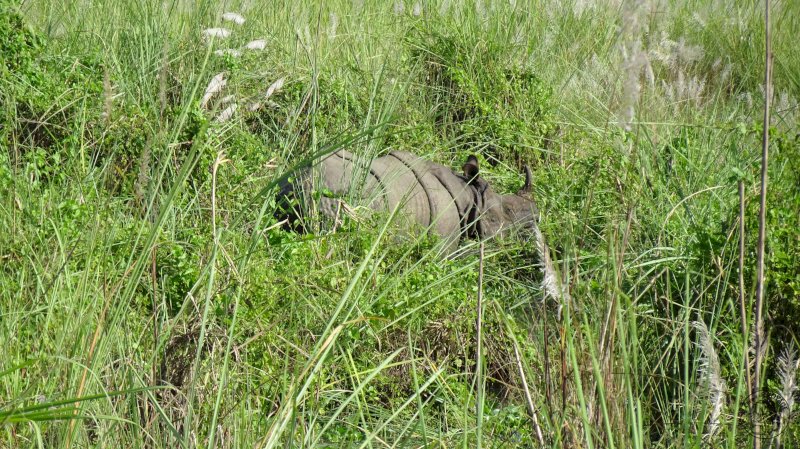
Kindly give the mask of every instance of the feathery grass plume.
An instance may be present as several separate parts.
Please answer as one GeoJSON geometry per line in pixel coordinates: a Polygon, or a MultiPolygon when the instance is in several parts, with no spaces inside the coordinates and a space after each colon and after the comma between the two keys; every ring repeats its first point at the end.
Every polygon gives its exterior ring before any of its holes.
{"type": "Polygon", "coordinates": [[[248,50],[259,51],[265,49],[266,45],[266,40],[262,39],[257,39],[247,43],[244,47],[244,48],[248,50]]]}
{"type": "Polygon", "coordinates": [[[309,46],[313,43],[313,39],[310,30],[310,26],[306,23],[302,28],[298,28],[296,32],[301,41],[306,45],[309,46]]]}
{"type": "Polygon", "coordinates": [[[59,22],[51,33],[51,37],[58,38],[62,37],[66,34],[66,30],[65,26],[63,22],[59,22]]]}
{"type": "Polygon", "coordinates": [[[563,288],[561,281],[550,258],[549,249],[544,239],[542,232],[537,226],[535,230],[536,246],[537,252],[541,261],[543,274],[542,287],[546,294],[551,297],[559,303],[559,309],[570,300],[569,292],[563,288]]]}
{"type": "Polygon", "coordinates": [[[687,44],[685,38],[681,37],[678,41],[673,52],[674,64],[685,66],[700,60],[704,54],[703,46],[687,44]]]}
{"type": "Polygon", "coordinates": [[[789,103],[789,98],[788,93],[784,90],[780,92],[776,105],[775,103],[775,108],[776,112],[780,112],[786,110],[790,108],[789,103]]]}
{"type": "Polygon", "coordinates": [[[417,2],[413,5],[412,14],[413,16],[417,17],[421,16],[422,12],[422,7],[420,3],[418,2],[417,2]]]}
{"type": "Polygon", "coordinates": [[[264,98],[267,99],[271,97],[274,94],[281,90],[283,86],[285,81],[285,77],[281,77],[270,85],[267,90],[264,98]]]}
{"type": "Polygon", "coordinates": [[[675,81],[670,83],[662,80],[662,84],[665,96],[669,101],[678,104],[685,104],[691,102],[696,105],[699,104],[705,90],[705,81],[697,76],[692,76],[687,79],[683,70],[678,70],[677,76],[675,81]]]}
{"type": "Polygon", "coordinates": [[[730,80],[732,72],[732,64],[728,63],[722,68],[722,70],[719,79],[720,84],[725,84],[730,80]]]}
{"type": "Polygon", "coordinates": [[[478,17],[481,21],[485,21],[487,19],[488,13],[487,9],[484,4],[485,3],[481,0],[475,0],[475,11],[478,17]]]}
{"type": "Polygon", "coordinates": [[[229,37],[231,33],[230,30],[224,28],[220,28],[209,28],[202,31],[202,35],[204,39],[208,40],[213,38],[217,38],[222,39],[229,37]]]}
{"type": "MultiPolygon", "coordinates": [[[[704,76],[693,75],[694,64],[702,58],[705,52],[702,46],[688,44],[685,38],[681,37],[676,41],[670,39],[666,32],[662,32],[657,44],[648,53],[649,58],[653,61],[663,64],[667,71],[667,79],[661,79],[662,89],[667,100],[678,108],[683,105],[691,104],[698,105],[702,99],[705,89],[706,82],[704,76]]],[[[712,73],[721,73],[722,59],[718,58],[712,66],[712,73]]],[[[721,83],[725,82],[730,72],[721,75],[721,83]]]]}
{"type": "Polygon", "coordinates": [[[228,81],[224,77],[224,72],[221,72],[213,77],[209,83],[205,91],[200,104],[201,108],[206,108],[210,99],[224,88],[228,81]]]}
{"type": "Polygon", "coordinates": [[[139,160],[138,175],[134,187],[134,195],[138,203],[144,207],[147,190],[150,180],[150,170],[151,146],[149,141],[144,147],[139,160]]]}
{"type": "Polygon", "coordinates": [[[756,337],[759,330],[754,326],[752,326],[750,334],[750,344],[748,350],[750,355],[751,365],[750,370],[754,369],[755,365],[754,361],[756,356],[760,356],[763,357],[765,354],[769,343],[765,341],[763,331],[763,327],[761,330],[762,334],[761,335],[760,343],[761,343],[759,348],[756,347],[756,337]]]}
{"type": "Polygon", "coordinates": [[[778,423],[776,433],[778,449],[782,448],[782,436],[786,425],[793,410],[797,388],[797,373],[800,360],[792,342],[782,352],[777,361],[778,371],[781,382],[781,388],[778,394],[778,398],[781,405],[781,410],[778,416],[778,423]]]}
{"type": "Polygon", "coordinates": [[[451,5],[451,1],[449,0],[443,0],[440,6],[438,11],[439,15],[444,16],[449,12],[451,5]]]}
{"type": "Polygon", "coordinates": [[[580,17],[585,11],[594,9],[595,5],[595,2],[588,0],[575,0],[572,4],[572,9],[573,13],[576,17],[580,17]]]}
{"type": "Polygon", "coordinates": [[[649,55],[653,60],[663,63],[670,71],[675,72],[679,69],[685,69],[702,58],[705,52],[702,46],[687,44],[686,40],[683,36],[676,41],[670,39],[666,32],[662,31],[657,44],[650,50],[649,55]]]}
{"type": "Polygon", "coordinates": [[[640,82],[640,78],[643,70],[649,65],[649,60],[646,52],[642,50],[641,40],[637,39],[628,47],[623,49],[623,71],[624,75],[622,96],[623,116],[623,121],[625,130],[630,131],[634,122],[636,105],[638,104],[640,98],[642,87],[640,82]]]}
{"type": "Polygon", "coordinates": [[[220,113],[215,119],[216,121],[221,123],[226,121],[230,119],[236,111],[238,107],[237,103],[233,103],[227,107],[222,111],[220,113]]]}
{"type": "Polygon", "coordinates": [[[103,69],[103,89],[104,105],[104,109],[101,115],[103,119],[107,122],[111,121],[111,114],[113,103],[113,87],[112,87],[109,73],[108,68],[104,66],[103,69]]]}
{"type": "Polygon", "coordinates": [[[512,44],[516,47],[524,47],[526,43],[526,34],[523,29],[518,25],[515,29],[512,40],[512,44]]]}
{"type": "Polygon", "coordinates": [[[793,123],[798,110],[798,101],[793,97],[784,89],[779,95],[775,110],[786,122],[793,123]]]}
{"type": "Polygon", "coordinates": [[[626,131],[632,130],[634,120],[642,89],[640,79],[644,70],[649,79],[653,68],[648,68],[650,62],[647,52],[643,50],[641,38],[642,33],[647,32],[647,22],[644,16],[648,13],[650,6],[646,0],[635,0],[622,7],[622,13],[620,34],[622,38],[618,47],[622,57],[621,65],[622,79],[622,91],[620,100],[622,125],[626,131]]]}
{"type": "Polygon", "coordinates": [[[704,436],[709,439],[713,437],[718,430],[720,422],[720,418],[725,404],[727,387],[725,380],[721,377],[721,371],[719,359],[713,342],[713,338],[706,325],[703,321],[694,321],[692,324],[697,332],[697,340],[696,344],[700,350],[701,356],[698,373],[705,390],[706,397],[710,404],[711,410],[708,420],[707,429],[704,436]]]}
{"type": "Polygon", "coordinates": [[[740,99],[745,105],[748,113],[751,112],[754,105],[753,97],[751,93],[750,92],[746,92],[742,94],[740,94],[740,99]]]}
{"type": "Polygon", "coordinates": [[[285,77],[281,77],[274,82],[268,87],[266,92],[262,100],[251,103],[248,107],[248,110],[252,112],[257,110],[261,108],[266,101],[273,95],[282,89],[285,81],[285,77]]]}
{"type": "Polygon", "coordinates": [[[163,116],[164,112],[167,108],[167,80],[169,68],[169,63],[168,40],[165,40],[163,49],[162,50],[161,61],[159,69],[158,82],[159,89],[158,90],[158,94],[160,109],[160,115],[163,116]]]}
{"type": "Polygon", "coordinates": [[[702,98],[705,88],[705,80],[701,79],[696,76],[691,76],[685,86],[683,93],[685,99],[693,101],[697,105],[702,98]]]}
{"type": "Polygon", "coordinates": [[[222,15],[222,19],[226,21],[232,22],[237,25],[243,25],[245,22],[245,18],[241,15],[237,13],[231,12],[227,12],[222,15]]]}
{"type": "Polygon", "coordinates": [[[339,22],[338,15],[332,11],[329,16],[329,20],[328,35],[329,39],[335,39],[337,35],[337,31],[339,22]]]}
{"type": "Polygon", "coordinates": [[[696,22],[698,26],[702,28],[706,27],[707,23],[706,19],[701,16],[698,12],[694,12],[691,17],[692,17],[692,20],[696,22]]]}
{"type": "Polygon", "coordinates": [[[405,6],[403,2],[401,1],[396,1],[394,4],[393,11],[395,15],[402,15],[405,10],[405,6]]]}
{"type": "Polygon", "coordinates": [[[622,22],[621,20],[622,29],[620,30],[621,34],[628,34],[636,37],[641,30],[641,26],[644,21],[642,17],[644,15],[643,10],[645,10],[648,2],[647,0],[631,0],[621,2],[626,4],[621,7],[622,15],[622,22]]]}
{"type": "Polygon", "coordinates": [[[220,49],[215,51],[214,50],[214,54],[218,56],[224,56],[229,55],[233,57],[240,57],[242,53],[240,50],[236,49],[220,49]]]}

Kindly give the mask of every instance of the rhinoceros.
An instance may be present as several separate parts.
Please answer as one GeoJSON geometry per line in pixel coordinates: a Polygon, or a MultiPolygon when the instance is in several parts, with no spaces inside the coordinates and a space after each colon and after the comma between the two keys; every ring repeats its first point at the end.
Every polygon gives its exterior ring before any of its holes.
{"type": "Polygon", "coordinates": [[[445,241],[444,250],[452,252],[463,238],[486,238],[516,234],[532,237],[538,232],[538,212],[535,202],[530,198],[531,176],[530,169],[525,166],[525,183],[522,189],[514,194],[497,194],[480,175],[477,158],[471,155],[463,166],[463,173],[458,173],[446,166],[429,161],[407,152],[395,151],[369,161],[364,161],[346,150],[340,150],[323,158],[320,162],[281,186],[279,200],[282,205],[278,213],[288,218],[289,226],[304,228],[302,218],[308,216],[310,210],[316,210],[334,223],[360,203],[375,211],[390,211],[398,207],[397,215],[438,235],[445,241]]]}

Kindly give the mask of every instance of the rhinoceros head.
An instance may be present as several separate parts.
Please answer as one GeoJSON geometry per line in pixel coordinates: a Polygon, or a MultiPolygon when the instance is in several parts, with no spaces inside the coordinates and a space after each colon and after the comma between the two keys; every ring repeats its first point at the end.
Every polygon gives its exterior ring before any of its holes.
{"type": "Polygon", "coordinates": [[[478,195],[476,207],[476,230],[479,236],[484,238],[497,236],[502,237],[517,235],[524,238],[532,236],[537,229],[539,216],[536,204],[530,196],[531,182],[531,172],[529,167],[525,166],[525,183],[522,189],[514,194],[501,195],[493,191],[486,180],[480,178],[478,164],[476,156],[470,156],[463,167],[465,176],[476,190],[478,195]]]}

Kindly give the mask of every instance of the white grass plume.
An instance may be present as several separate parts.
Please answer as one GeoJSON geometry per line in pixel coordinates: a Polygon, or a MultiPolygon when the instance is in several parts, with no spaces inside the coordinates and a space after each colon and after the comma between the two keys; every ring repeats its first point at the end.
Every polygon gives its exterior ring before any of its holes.
{"type": "Polygon", "coordinates": [[[451,5],[451,0],[443,0],[441,4],[440,5],[438,12],[440,16],[445,16],[449,13],[451,5]]]}
{"type": "Polygon", "coordinates": [[[653,69],[647,70],[649,63],[647,52],[643,51],[641,41],[637,39],[631,43],[629,47],[623,47],[623,62],[622,69],[624,74],[623,79],[623,90],[622,94],[623,116],[624,128],[628,131],[632,130],[633,125],[636,113],[636,106],[638,105],[642,89],[640,79],[643,69],[646,74],[653,69]]]}
{"type": "Polygon", "coordinates": [[[138,174],[137,179],[134,185],[134,194],[140,205],[144,205],[148,186],[150,181],[150,171],[151,149],[151,145],[147,144],[144,147],[139,160],[138,174]]]}
{"type": "Polygon", "coordinates": [[[234,114],[238,108],[238,106],[236,103],[232,103],[222,111],[220,113],[215,119],[216,121],[221,123],[229,120],[234,114]]]}
{"type": "Polygon", "coordinates": [[[755,365],[755,359],[757,356],[764,357],[766,353],[767,347],[767,343],[764,337],[763,324],[760,329],[755,326],[751,327],[750,340],[750,344],[748,348],[750,356],[751,365],[750,370],[754,369],[755,365]],[[757,336],[760,335],[759,344],[760,342],[760,347],[756,347],[757,336]]]}
{"type": "Polygon", "coordinates": [[[284,84],[285,80],[286,79],[282,77],[277,80],[270,85],[267,90],[265,94],[265,99],[268,99],[274,94],[281,90],[284,84]]]}
{"type": "Polygon", "coordinates": [[[245,49],[249,50],[258,51],[262,50],[266,48],[266,40],[262,39],[257,39],[247,43],[244,47],[245,49]]]}
{"type": "Polygon", "coordinates": [[[242,52],[240,50],[236,49],[221,49],[214,51],[214,54],[218,56],[224,56],[229,55],[233,57],[237,57],[241,56],[242,52]]]}
{"type": "Polygon", "coordinates": [[[252,103],[248,106],[248,110],[252,112],[257,110],[261,108],[268,99],[273,95],[281,90],[285,82],[285,78],[281,77],[274,82],[267,88],[266,92],[260,101],[256,101],[252,103]]]}
{"type": "Polygon", "coordinates": [[[329,16],[329,24],[328,35],[330,39],[336,39],[339,21],[337,14],[331,12],[329,16]]]}
{"type": "Polygon", "coordinates": [[[111,83],[109,71],[107,67],[104,67],[103,76],[103,86],[104,106],[102,114],[102,118],[108,122],[111,118],[112,111],[113,105],[113,88],[111,83]]]}
{"type": "Polygon", "coordinates": [[[778,419],[778,423],[776,432],[778,449],[782,447],[782,437],[786,425],[792,412],[798,387],[797,384],[797,373],[800,360],[792,342],[787,348],[786,346],[777,360],[778,371],[781,382],[781,388],[778,394],[781,410],[778,419]]]}
{"type": "Polygon", "coordinates": [[[481,20],[481,21],[485,21],[487,19],[488,15],[486,6],[484,4],[483,0],[475,0],[475,6],[474,4],[475,11],[477,15],[481,20]]]}
{"type": "Polygon", "coordinates": [[[538,254],[542,264],[542,270],[543,274],[542,287],[546,294],[550,296],[559,303],[559,311],[570,299],[569,292],[564,289],[550,257],[549,250],[542,233],[537,225],[535,231],[536,245],[538,254]]]}
{"type": "Polygon", "coordinates": [[[224,72],[221,72],[213,77],[209,83],[205,91],[200,104],[201,108],[206,108],[210,99],[224,88],[228,81],[224,77],[224,72]]]}
{"type": "Polygon", "coordinates": [[[229,37],[231,33],[228,29],[224,28],[217,27],[213,28],[209,28],[202,31],[202,35],[206,40],[214,38],[223,39],[229,37]]]}
{"type": "Polygon", "coordinates": [[[697,333],[697,339],[696,343],[701,353],[700,365],[698,370],[699,376],[704,387],[706,396],[710,404],[711,410],[708,420],[705,436],[707,439],[713,437],[719,429],[720,419],[726,400],[727,385],[721,374],[720,362],[714,345],[713,338],[704,322],[695,320],[692,324],[697,333]]]}
{"type": "Polygon", "coordinates": [[[235,23],[237,25],[243,25],[246,21],[244,17],[241,15],[237,13],[231,12],[227,12],[222,15],[223,20],[235,23]]]}

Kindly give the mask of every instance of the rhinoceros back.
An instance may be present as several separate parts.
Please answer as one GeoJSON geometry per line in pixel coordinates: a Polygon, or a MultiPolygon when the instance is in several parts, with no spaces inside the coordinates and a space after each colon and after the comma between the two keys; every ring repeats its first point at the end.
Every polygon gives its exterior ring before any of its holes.
{"type": "Polygon", "coordinates": [[[319,211],[330,219],[336,220],[341,216],[343,202],[350,206],[366,206],[373,210],[390,211],[397,208],[400,219],[410,220],[457,244],[465,227],[468,213],[474,203],[474,195],[468,183],[460,176],[447,167],[428,161],[406,152],[396,151],[370,161],[362,161],[348,151],[340,150],[322,159],[304,183],[305,191],[322,190],[333,195],[323,195],[319,200],[319,211]]]}

